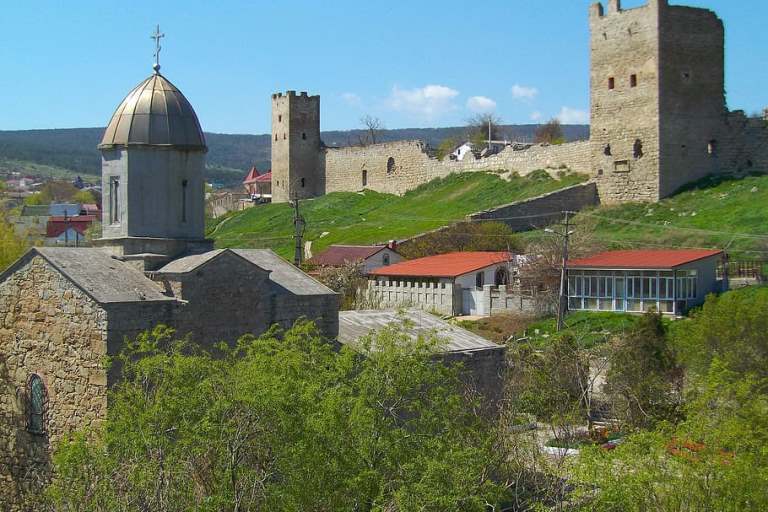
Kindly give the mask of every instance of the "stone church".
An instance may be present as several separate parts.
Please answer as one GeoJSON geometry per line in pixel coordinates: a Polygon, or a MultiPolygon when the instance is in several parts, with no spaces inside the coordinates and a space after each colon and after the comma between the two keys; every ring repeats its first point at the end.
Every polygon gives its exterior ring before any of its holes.
{"type": "Polygon", "coordinates": [[[302,316],[315,321],[329,339],[338,335],[338,295],[268,250],[215,250],[204,234],[204,163],[207,147],[197,116],[184,95],[160,73],[158,64],[153,74],[131,91],[115,111],[102,139],[103,235],[94,248],[32,248],[0,276],[0,501],[17,508],[23,496],[45,481],[53,447],[68,432],[96,425],[106,417],[108,388],[116,379],[103,366],[104,356],[116,354],[126,339],[162,323],[202,344],[233,340],[246,333],[260,334],[274,324],[287,328],[302,316]]]}

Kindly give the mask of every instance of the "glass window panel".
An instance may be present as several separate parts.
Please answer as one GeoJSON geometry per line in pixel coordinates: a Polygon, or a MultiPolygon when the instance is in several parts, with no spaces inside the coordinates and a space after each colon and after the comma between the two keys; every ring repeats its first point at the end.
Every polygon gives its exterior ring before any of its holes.
{"type": "Polygon", "coordinates": [[[613,309],[613,300],[611,299],[600,299],[599,304],[599,309],[602,310],[609,311],[613,309]]]}
{"type": "Polygon", "coordinates": [[[639,312],[642,311],[642,305],[640,300],[633,299],[627,301],[627,311],[639,312]]]}
{"type": "Polygon", "coordinates": [[[615,281],[615,287],[616,291],[615,296],[618,298],[623,298],[624,296],[624,279],[622,278],[617,278],[615,281]]]}
{"type": "Polygon", "coordinates": [[[571,297],[569,300],[569,309],[574,310],[581,310],[582,308],[582,299],[579,297],[571,297]]]}
{"type": "Polygon", "coordinates": [[[590,280],[590,297],[596,297],[598,294],[598,278],[596,277],[591,277],[590,280]]]}
{"type": "Polygon", "coordinates": [[[593,298],[587,298],[589,299],[585,299],[585,309],[592,310],[597,310],[598,306],[597,299],[593,298]]]}
{"type": "Polygon", "coordinates": [[[606,290],[605,297],[609,298],[613,297],[613,287],[614,281],[613,283],[613,278],[607,278],[606,281],[606,290]]]}
{"type": "Polygon", "coordinates": [[[673,311],[673,301],[661,301],[659,307],[661,312],[666,313],[672,313],[673,311]]]}

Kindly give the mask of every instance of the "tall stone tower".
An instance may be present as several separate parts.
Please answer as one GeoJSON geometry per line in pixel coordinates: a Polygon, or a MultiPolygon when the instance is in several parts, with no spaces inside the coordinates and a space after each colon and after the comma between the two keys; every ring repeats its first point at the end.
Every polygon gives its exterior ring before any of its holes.
{"type": "Polygon", "coordinates": [[[318,196],[324,193],[324,179],[320,163],[320,96],[308,96],[305,91],[297,95],[295,91],[288,91],[285,95],[278,93],[272,95],[272,202],[286,202],[296,197],[300,199],[318,196]]]}
{"type": "Polygon", "coordinates": [[[135,259],[143,259],[149,268],[153,259],[158,263],[183,253],[211,249],[211,242],[204,240],[204,163],[207,150],[202,130],[194,110],[182,93],[159,72],[160,66],[156,64],[154,73],[131,91],[118,107],[107,127],[99,147],[102,154],[102,185],[103,199],[102,238],[96,242],[119,256],[139,255],[135,259]]]}
{"type": "Polygon", "coordinates": [[[624,10],[619,0],[609,0],[607,13],[599,2],[590,7],[591,55],[591,128],[592,166],[596,176],[602,202],[608,203],[632,200],[657,200],[673,193],[683,184],[720,170],[718,141],[723,136],[727,111],[724,94],[724,30],[722,22],[713,12],[705,9],[668,5],[667,0],[649,0],[645,6],[624,10]]]}

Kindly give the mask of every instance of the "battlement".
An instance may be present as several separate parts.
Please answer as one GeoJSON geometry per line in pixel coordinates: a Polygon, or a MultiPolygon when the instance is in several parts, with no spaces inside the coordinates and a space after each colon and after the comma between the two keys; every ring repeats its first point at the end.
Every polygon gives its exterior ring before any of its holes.
{"type": "Polygon", "coordinates": [[[297,92],[294,90],[289,90],[284,94],[279,92],[272,94],[272,99],[275,100],[282,98],[290,98],[294,99],[299,98],[308,100],[315,99],[319,99],[319,95],[309,96],[306,91],[301,91],[297,96],[297,92]]]}
{"type": "Polygon", "coordinates": [[[626,11],[633,11],[639,9],[650,8],[658,10],[668,6],[668,0],[649,0],[644,6],[628,9],[622,9],[621,0],[608,0],[607,9],[607,14],[602,2],[597,2],[591,5],[589,9],[589,13],[590,19],[597,18],[601,18],[612,15],[619,14],[626,11]]]}

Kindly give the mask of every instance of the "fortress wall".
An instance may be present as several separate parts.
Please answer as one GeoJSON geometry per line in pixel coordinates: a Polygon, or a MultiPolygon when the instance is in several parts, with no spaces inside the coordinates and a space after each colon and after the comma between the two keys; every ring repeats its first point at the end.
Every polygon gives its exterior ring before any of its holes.
{"type": "Polygon", "coordinates": [[[505,170],[514,171],[523,176],[539,169],[549,170],[553,174],[566,168],[578,173],[591,174],[590,144],[587,140],[558,145],[536,145],[527,149],[515,150],[510,146],[494,156],[477,160],[467,159],[461,161],[439,160],[430,156],[421,141],[402,141],[361,147],[327,148],[321,153],[321,166],[324,170],[326,181],[326,193],[338,191],[358,191],[365,188],[381,192],[401,195],[432,179],[460,172],[505,170]]]}

